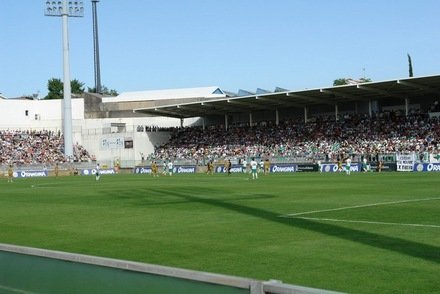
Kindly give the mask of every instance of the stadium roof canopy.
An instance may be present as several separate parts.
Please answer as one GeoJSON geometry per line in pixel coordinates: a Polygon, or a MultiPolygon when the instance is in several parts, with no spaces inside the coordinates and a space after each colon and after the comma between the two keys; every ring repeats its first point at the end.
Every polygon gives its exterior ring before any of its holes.
{"type": "Polygon", "coordinates": [[[385,81],[364,83],[355,85],[347,85],[324,88],[310,89],[295,91],[291,91],[277,88],[276,92],[258,91],[254,94],[250,93],[244,96],[229,96],[211,100],[173,104],[154,107],[133,109],[134,112],[152,115],[179,118],[202,117],[208,115],[223,115],[226,113],[236,113],[296,107],[301,108],[316,105],[334,105],[340,103],[378,101],[391,98],[416,100],[436,96],[440,97],[440,75],[416,77],[385,81]]]}
{"type": "Polygon", "coordinates": [[[190,88],[180,89],[169,89],[163,90],[141,91],[128,92],[122,93],[115,97],[103,97],[103,102],[129,102],[142,101],[178,99],[182,100],[192,98],[207,98],[211,99],[216,98],[222,98],[228,96],[218,87],[213,86],[209,87],[190,88]]]}

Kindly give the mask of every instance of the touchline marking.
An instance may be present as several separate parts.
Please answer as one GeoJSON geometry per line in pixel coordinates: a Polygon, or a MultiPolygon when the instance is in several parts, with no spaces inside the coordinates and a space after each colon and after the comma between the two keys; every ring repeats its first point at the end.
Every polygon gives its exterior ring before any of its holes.
{"type": "Polygon", "coordinates": [[[440,228],[440,225],[421,224],[417,224],[397,223],[384,222],[368,221],[360,221],[352,220],[336,219],[322,218],[302,217],[294,217],[296,218],[310,220],[326,221],[337,222],[359,223],[371,224],[390,225],[406,226],[417,227],[423,227],[440,228]]]}
{"type": "Polygon", "coordinates": [[[403,203],[416,202],[429,201],[436,200],[440,200],[440,196],[439,198],[430,198],[416,199],[406,200],[387,202],[374,203],[370,204],[352,206],[342,207],[330,209],[318,210],[310,211],[295,213],[291,214],[281,215],[281,217],[294,217],[302,215],[318,213],[325,212],[336,211],[352,209],[368,207],[397,204],[403,203]]]}
{"type": "Polygon", "coordinates": [[[0,285],[0,290],[5,290],[9,292],[25,294],[35,294],[35,292],[31,292],[19,289],[8,287],[0,285]]]}

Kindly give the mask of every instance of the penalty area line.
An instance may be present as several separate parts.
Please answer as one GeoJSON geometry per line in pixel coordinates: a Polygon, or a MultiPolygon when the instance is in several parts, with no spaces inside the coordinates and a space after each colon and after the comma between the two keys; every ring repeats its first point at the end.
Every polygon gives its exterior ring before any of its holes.
{"type": "Polygon", "coordinates": [[[323,218],[303,217],[291,217],[294,218],[309,220],[326,221],[332,222],[336,222],[357,223],[371,224],[386,225],[402,226],[415,227],[423,227],[436,228],[440,228],[440,225],[420,224],[397,223],[388,222],[370,221],[363,221],[339,219],[323,218]]]}
{"type": "Polygon", "coordinates": [[[290,214],[282,215],[279,217],[295,217],[303,215],[319,213],[324,212],[328,212],[345,210],[361,208],[379,206],[385,205],[389,205],[405,203],[416,202],[429,201],[436,200],[440,200],[440,196],[436,198],[431,198],[413,199],[397,201],[375,203],[362,205],[349,206],[336,208],[319,210],[308,211],[290,214]]]}

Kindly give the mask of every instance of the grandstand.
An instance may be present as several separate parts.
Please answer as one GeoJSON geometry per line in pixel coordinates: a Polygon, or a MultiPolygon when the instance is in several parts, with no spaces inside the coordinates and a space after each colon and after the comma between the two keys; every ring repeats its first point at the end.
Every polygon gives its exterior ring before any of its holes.
{"type": "MultiPolygon", "coordinates": [[[[327,127],[336,127],[328,121],[343,123],[348,118],[352,119],[362,117],[370,122],[380,113],[395,113],[405,117],[416,114],[437,117],[438,95],[440,91],[440,75],[332,87],[293,91],[277,87],[273,92],[261,89],[252,92],[243,90],[233,93],[214,87],[131,92],[122,93],[116,97],[104,97],[90,93],[72,99],[73,142],[79,146],[83,146],[92,159],[112,167],[117,161],[122,167],[134,167],[146,159],[148,154],[154,154],[156,146],[165,146],[176,128],[193,126],[198,127],[203,131],[207,128],[222,128],[225,132],[220,136],[227,136],[229,130],[235,130],[239,127],[253,128],[252,133],[269,125],[273,128],[287,127],[284,122],[295,123],[296,128],[305,123],[318,123],[325,118],[327,127]]],[[[1,98],[0,103],[0,130],[39,131],[43,130],[58,132],[62,129],[62,100],[8,99],[1,98]]],[[[355,132],[361,132],[362,125],[358,125],[355,132]]],[[[334,138],[329,144],[340,144],[334,138]]],[[[291,157],[296,154],[286,154],[291,157]]],[[[300,158],[307,158],[301,154],[300,158]]],[[[281,153],[276,155],[287,156],[281,153]]],[[[394,152],[403,150],[390,150],[394,152]]],[[[308,158],[314,160],[318,158],[308,158]]]]}

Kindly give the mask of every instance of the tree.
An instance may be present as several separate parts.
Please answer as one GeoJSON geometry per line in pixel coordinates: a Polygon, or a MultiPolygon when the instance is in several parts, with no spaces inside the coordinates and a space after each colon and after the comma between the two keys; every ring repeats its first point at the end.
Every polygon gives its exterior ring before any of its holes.
{"type": "Polygon", "coordinates": [[[53,78],[49,80],[47,85],[48,89],[48,93],[46,97],[43,99],[62,99],[63,97],[63,84],[60,79],[53,78]]]}
{"type": "Polygon", "coordinates": [[[341,78],[334,80],[333,85],[334,86],[346,85],[347,84],[347,80],[344,78],[341,78]]]}
{"type": "Polygon", "coordinates": [[[367,78],[363,77],[365,78],[360,78],[359,81],[360,83],[364,83],[371,82],[373,81],[369,78],[367,78]]]}
{"type": "Polygon", "coordinates": [[[353,85],[370,82],[373,81],[369,78],[366,78],[364,77],[357,80],[356,80],[349,78],[341,78],[334,80],[333,85],[334,86],[349,85],[353,85]]]}
{"type": "Polygon", "coordinates": [[[412,60],[410,54],[408,53],[407,55],[408,59],[409,73],[409,77],[413,77],[413,73],[412,60]]]}
{"type": "MultiPolygon", "coordinates": [[[[48,81],[48,93],[46,97],[43,99],[62,99],[63,97],[64,85],[61,79],[53,78],[48,81]]],[[[75,79],[71,81],[71,93],[74,94],[80,95],[84,93],[84,83],[83,83],[76,79],[75,79]]]]}
{"type": "MultiPolygon", "coordinates": [[[[109,89],[104,85],[101,88],[101,93],[102,95],[111,96],[118,96],[119,94],[116,90],[112,89],[111,90],[109,89]]],[[[88,91],[88,92],[92,93],[96,93],[96,89],[95,87],[91,88],[89,86],[88,91]]]]}
{"type": "Polygon", "coordinates": [[[71,90],[72,94],[76,94],[80,95],[84,93],[84,83],[83,83],[76,79],[75,79],[71,81],[71,90]]]}

